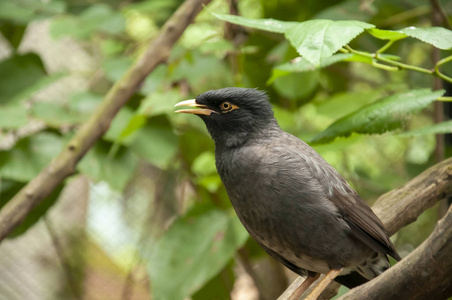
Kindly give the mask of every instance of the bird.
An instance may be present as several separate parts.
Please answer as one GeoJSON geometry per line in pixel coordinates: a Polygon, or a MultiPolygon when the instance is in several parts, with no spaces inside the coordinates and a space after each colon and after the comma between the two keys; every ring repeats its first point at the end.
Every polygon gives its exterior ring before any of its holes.
{"type": "Polygon", "coordinates": [[[252,238],[271,256],[294,272],[306,278],[289,299],[298,299],[309,286],[323,274],[327,274],[306,299],[316,299],[332,280],[352,289],[376,277],[390,267],[388,255],[398,261],[401,259],[382,222],[360,196],[332,166],[304,141],[282,130],[274,116],[272,106],[265,92],[251,88],[228,87],[202,93],[195,98],[177,103],[175,107],[188,106],[175,112],[197,115],[202,119],[215,145],[215,160],[216,168],[238,217],[252,238]]]}

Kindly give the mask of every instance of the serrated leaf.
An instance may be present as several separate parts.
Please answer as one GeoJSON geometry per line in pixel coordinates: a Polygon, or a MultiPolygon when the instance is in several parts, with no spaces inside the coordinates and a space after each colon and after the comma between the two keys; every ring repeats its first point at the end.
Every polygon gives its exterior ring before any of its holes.
{"type": "Polygon", "coordinates": [[[321,20],[310,20],[298,24],[285,32],[286,37],[296,49],[298,53],[315,66],[319,66],[322,60],[333,55],[337,51],[366,29],[373,28],[374,25],[358,21],[343,21],[321,20]]]}
{"type": "Polygon", "coordinates": [[[399,31],[409,36],[430,44],[440,49],[444,50],[452,48],[452,31],[441,27],[419,28],[411,26],[400,30],[399,31]]]}
{"type": "Polygon", "coordinates": [[[374,28],[370,28],[370,29],[365,30],[375,37],[379,39],[386,40],[396,41],[407,37],[408,35],[404,33],[399,31],[385,30],[374,28]]]}
{"type": "Polygon", "coordinates": [[[60,137],[54,134],[44,132],[19,140],[14,148],[8,151],[0,151],[0,175],[4,178],[25,182],[29,181],[35,177],[45,166],[49,164],[52,159],[59,154],[63,147],[63,143],[60,137]]]}
{"type": "Polygon", "coordinates": [[[147,263],[148,272],[151,278],[153,299],[158,300],[182,300],[193,294],[225,267],[228,262],[232,259],[236,250],[244,244],[249,236],[234,214],[216,209],[199,209],[201,212],[192,212],[176,221],[159,241],[152,247],[152,251],[147,263]]]}
{"type": "Polygon", "coordinates": [[[325,143],[331,141],[340,136],[348,136],[355,132],[356,133],[372,134],[373,133],[379,134],[396,129],[401,128],[408,119],[410,119],[411,115],[425,108],[432,102],[443,94],[444,90],[437,91],[433,92],[427,89],[415,90],[407,92],[395,94],[368,105],[336,121],[325,130],[311,139],[311,143],[325,143]]]}
{"type": "Polygon", "coordinates": [[[443,134],[452,133],[452,120],[432,125],[419,128],[411,130],[410,131],[399,134],[399,136],[415,136],[419,135],[438,134],[443,134]]]}
{"type": "Polygon", "coordinates": [[[284,33],[298,23],[296,22],[287,22],[278,20],[270,19],[251,19],[235,15],[218,14],[213,12],[211,12],[214,16],[221,20],[225,21],[242,26],[249,27],[266,31],[274,32],[279,33],[284,33]]]}

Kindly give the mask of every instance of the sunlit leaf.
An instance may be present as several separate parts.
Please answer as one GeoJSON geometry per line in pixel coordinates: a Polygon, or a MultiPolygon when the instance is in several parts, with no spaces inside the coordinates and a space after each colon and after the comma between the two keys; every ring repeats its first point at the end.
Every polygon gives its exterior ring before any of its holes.
{"type": "Polygon", "coordinates": [[[385,30],[374,28],[367,29],[367,33],[368,32],[375,37],[379,39],[386,40],[390,40],[394,41],[402,39],[407,37],[408,35],[404,33],[399,31],[385,30]]]}
{"type": "Polygon", "coordinates": [[[296,22],[287,22],[278,20],[270,19],[251,19],[239,16],[233,15],[219,14],[212,12],[213,15],[219,19],[225,21],[235,24],[262,30],[267,31],[279,33],[284,33],[298,23],[296,22]]]}
{"type": "Polygon", "coordinates": [[[375,27],[374,25],[358,21],[342,21],[320,20],[309,20],[294,26],[285,32],[286,37],[296,49],[298,53],[315,66],[319,66],[322,60],[332,55],[366,29],[375,27]]]}
{"type": "Polygon", "coordinates": [[[359,133],[375,133],[380,134],[389,131],[397,129],[402,127],[406,121],[410,119],[413,113],[418,112],[426,107],[445,92],[442,90],[433,92],[427,89],[415,90],[407,92],[395,94],[368,105],[336,121],[325,130],[310,140],[314,143],[323,143],[331,141],[340,136],[348,136],[354,132],[359,133]]]}
{"type": "Polygon", "coordinates": [[[400,30],[399,31],[409,36],[430,44],[440,49],[446,50],[452,48],[452,31],[442,27],[419,28],[411,26],[412,27],[407,27],[400,30]]]}
{"type": "Polygon", "coordinates": [[[183,300],[197,291],[220,271],[232,259],[237,248],[243,245],[247,239],[248,235],[235,214],[215,209],[199,209],[177,220],[157,243],[153,245],[150,257],[147,263],[147,268],[151,278],[153,299],[183,300]]]}

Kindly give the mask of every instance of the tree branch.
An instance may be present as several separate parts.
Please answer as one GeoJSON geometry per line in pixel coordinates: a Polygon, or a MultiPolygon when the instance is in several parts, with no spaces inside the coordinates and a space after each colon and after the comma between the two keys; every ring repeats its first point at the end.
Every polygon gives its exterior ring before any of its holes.
{"type": "Polygon", "coordinates": [[[341,300],[362,299],[374,300],[381,299],[391,300],[402,299],[408,299],[412,300],[421,299],[448,299],[452,294],[452,207],[450,207],[445,217],[439,221],[434,231],[428,239],[401,261],[381,275],[369,282],[352,290],[337,300],[341,300]]]}
{"type": "Polygon", "coordinates": [[[77,163],[93,145],[108,129],[115,115],[134,93],[149,73],[158,65],[165,62],[169,56],[171,48],[202,8],[202,4],[207,4],[211,0],[186,0],[165,24],[159,35],[149,46],[146,52],[141,55],[135,63],[121,79],[115,83],[109,91],[100,107],[81,128],[59,155],[39,174],[15,195],[0,211],[0,242],[17,226],[21,223],[31,210],[50,194],[64,179],[75,172],[77,163]]]}
{"type": "Polygon", "coordinates": [[[449,158],[431,167],[411,180],[402,187],[381,195],[372,208],[375,213],[382,221],[391,236],[405,226],[415,221],[420,214],[429,208],[433,206],[439,201],[452,195],[452,158],[449,158]]]}
{"type": "MultiPolygon", "coordinates": [[[[439,201],[452,195],[452,157],[431,167],[407,183],[401,188],[392,190],[389,192],[380,196],[372,208],[375,213],[382,221],[391,236],[405,226],[415,221],[419,215],[427,209],[435,205],[439,201]]],[[[412,278],[411,285],[419,285],[419,281],[427,281],[427,274],[432,278],[439,279],[433,275],[435,270],[434,266],[425,268],[422,273],[415,273],[416,264],[425,265],[425,260],[431,260],[435,253],[428,247],[440,247],[440,237],[434,235],[444,234],[443,242],[446,243],[444,249],[449,249],[448,254],[440,248],[441,252],[436,254],[442,257],[449,255],[448,261],[449,265],[438,259],[436,266],[444,263],[444,274],[446,273],[448,265],[449,271],[444,276],[449,283],[452,279],[452,269],[450,264],[452,261],[452,250],[450,250],[452,233],[441,228],[438,226],[430,237],[417,249],[390,270],[397,267],[399,280],[403,279],[409,273],[412,278]],[[447,240],[450,242],[447,247],[447,240]],[[404,263],[406,259],[409,263],[404,263]],[[427,243],[427,247],[423,245],[427,243]],[[422,248],[426,250],[418,250],[422,248]]],[[[390,289],[394,291],[399,291],[412,289],[413,287],[407,288],[407,285],[392,285],[392,283],[395,279],[394,275],[387,275],[388,271],[361,287],[357,287],[342,297],[341,299],[392,299],[389,295],[378,294],[377,290],[390,289]],[[366,285],[367,289],[362,291],[354,298],[344,298],[356,290],[360,289],[366,285]],[[381,282],[383,279],[386,284],[391,286],[389,288],[382,283],[377,283],[377,279],[381,282]],[[362,294],[368,291],[376,298],[370,298],[370,294],[362,294]],[[382,287],[373,289],[374,284],[382,287]]],[[[293,290],[305,279],[301,278],[297,278],[277,300],[287,300],[291,294],[288,290],[293,290]]],[[[412,299],[411,296],[404,296],[393,298],[396,299],[412,299]]],[[[452,219],[450,208],[447,218],[452,219]]],[[[429,288],[425,291],[431,292],[429,288]]],[[[430,299],[441,299],[433,297],[430,299]]]]}

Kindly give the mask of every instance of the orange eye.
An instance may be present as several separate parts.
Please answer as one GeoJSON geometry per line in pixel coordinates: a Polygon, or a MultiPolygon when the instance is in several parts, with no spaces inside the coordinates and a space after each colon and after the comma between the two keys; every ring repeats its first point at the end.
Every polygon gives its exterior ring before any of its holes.
{"type": "Polygon", "coordinates": [[[221,103],[220,107],[222,111],[230,111],[234,109],[239,108],[237,106],[233,104],[228,101],[226,101],[221,103]]]}

